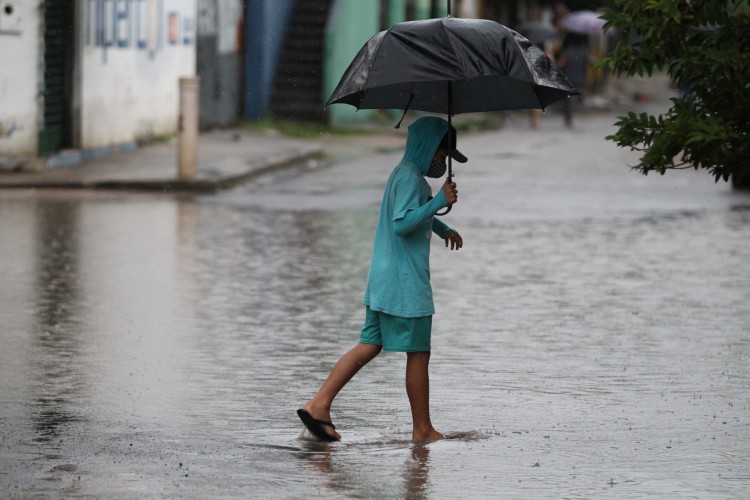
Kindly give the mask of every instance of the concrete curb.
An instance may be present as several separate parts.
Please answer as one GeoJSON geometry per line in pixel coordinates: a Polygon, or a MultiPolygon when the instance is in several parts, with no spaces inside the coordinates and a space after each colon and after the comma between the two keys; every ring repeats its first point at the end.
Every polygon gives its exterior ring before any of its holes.
{"type": "Polygon", "coordinates": [[[262,176],[284,170],[304,167],[311,159],[323,159],[329,157],[323,149],[314,149],[306,152],[280,156],[266,161],[243,173],[221,176],[214,178],[198,178],[190,180],[175,178],[157,179],[86,179],[82,178],[76,179],[54,180],[43,179],[15,181],[11,178],[12,174],[5,178],[0,178],[0,190],[9,189],[50,189],[133,191],[171,193],[196,193],[207,194],[231,188],[262,176]]]}
{"type": "Polygon", "coordinates": [[[310,160],[323,160],[331,157],[324,149],[315,149],[305,153],[294,155],[281,156],[271,160],[267,163],[244,173],[237,175],[225,177],[217,182],[217,189],[221,190],[230,189],[245,182],[249,182],[262,176],[285,170],[294,170],[300,168],[306,167],[310,160]]]}

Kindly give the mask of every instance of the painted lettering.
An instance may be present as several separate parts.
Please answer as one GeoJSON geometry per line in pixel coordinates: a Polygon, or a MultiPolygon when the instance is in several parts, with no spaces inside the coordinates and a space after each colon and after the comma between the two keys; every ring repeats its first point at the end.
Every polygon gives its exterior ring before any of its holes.
{"type": "Polygon", "coordinates": [[[178,12],[169,12],[168,21],[168,40],[170,45],[175,45],[179,42],[180,34],[180,16],[178,12]]]}
{"type": "Polygon", "coordinates": [[[117,47],[122,48],[126,48],[130,47],[131,41],[131,33],[130,0],[115,0],[115,37],[117,41],[117,47]]]}
{"type": "Polygon", "coordinates": [[[172,10],[165,14],[164,6],[165,0],[87,0],[84,7],[85,45],[105,49],[133,49],[147,52],[152,57],[164,48],[165,42],[172,46],[184,45],[188,46],[194,43],[195,20],[192,12],[188,13],[172,10]]]}

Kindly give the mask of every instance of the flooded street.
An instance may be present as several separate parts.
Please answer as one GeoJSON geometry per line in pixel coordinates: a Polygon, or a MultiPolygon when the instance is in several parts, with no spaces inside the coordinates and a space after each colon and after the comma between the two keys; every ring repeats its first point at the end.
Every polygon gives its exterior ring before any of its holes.
{"type": "Polygon", "coordinates": [[[612,115],[588,116],[571,132],[555,117],[545,117],[541,131],[532,131],[519,119],[502,130],[459,137],[459,146],[471,162],[456,167],[460,201],[445,221],[461,231],[466,247],[456,254],[433,239],[432,278],[436,304],[431,371],[432,418],[437,429],[455,438],[423,446],[410,442],[411,418],[404,386],[405,355],[384,352],[357,376],[336,399],[332,414],[343,441],[328,445],[298,439],[302,427],[294,411],[315,392],[337,358],[356,343],[365,311],[361,303],[380,198],[387,175],[401,156],[395,149],[297,173],[275,176],[215,196],[189,197],[97,192],[0,192],[0,323],[2,330],[0,360],[0,491],[3,497],[202,498],[745,498],[750,490],[750,198],[701,172],[685,171],[648,178],[627,169],[638,158],[601,139],[611,131],[612,115]]]}

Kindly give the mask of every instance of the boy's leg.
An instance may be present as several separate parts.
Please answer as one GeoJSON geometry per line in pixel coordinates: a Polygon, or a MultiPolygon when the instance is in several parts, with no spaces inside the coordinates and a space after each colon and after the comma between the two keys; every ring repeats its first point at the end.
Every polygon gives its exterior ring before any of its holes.
{"type": "Polygon", "coordinates": [[[431,422],[429,410],[429,367],[430,351],[407,353],[406,380],[406,388],[410,403],[413,421],[413,440],[428,441],[443,439],[443,435],[434,429],[431,422]]]}
{"type": "MultiPolygon", "coordinates": [[[[304,405],[304,409],[317,419],[330,421],[330,408],[335,397],[354,375],[364,366],[381,352],[382,347],[378,345],[359,343],[352,349],[342,356],[336,364],[316,395],[304,405]]],[[[332,429],[327,430],[339,440],[340,436],[332,429]]]]}

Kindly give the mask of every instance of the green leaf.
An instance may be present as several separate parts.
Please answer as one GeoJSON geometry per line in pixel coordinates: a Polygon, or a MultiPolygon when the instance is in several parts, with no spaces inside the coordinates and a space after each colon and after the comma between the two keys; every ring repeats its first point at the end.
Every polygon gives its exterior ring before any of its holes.
{"type": "Polygon", "coordinates": [[[627,147],[642,152],[641,161],[635,168],[645,173],[652,171],[663,173],[676,167],[675,156],[679,155],[679,164],[705,170],[720,178],[729,178],[733,172],[747,168],[746,158],[750,157],[750,25],[750,7],[747,0],[613,0],[603,14],[608,23],[629,33],[639,33],[641,38],[623,38],[598,67],[605,67],[619,75],[649,75],[664,68],[686,93],[683,98],[674,98],[668,111],[658,116],[637,115],[632,112],[618,118],[616,132],[606,138],[622,147],[627,147]]]}

